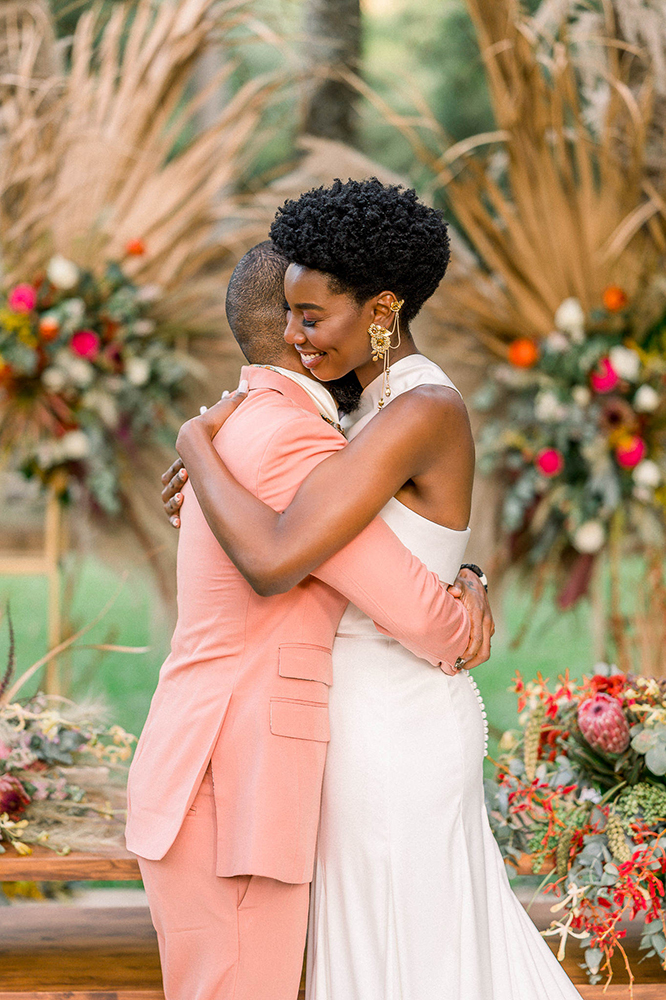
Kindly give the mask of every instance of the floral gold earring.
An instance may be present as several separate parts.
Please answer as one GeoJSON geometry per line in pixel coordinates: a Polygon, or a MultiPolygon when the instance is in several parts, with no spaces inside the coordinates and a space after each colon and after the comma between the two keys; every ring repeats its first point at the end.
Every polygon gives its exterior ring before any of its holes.
{"type": "Polygon", "coordinates": [[[379,324],[372,323],[368,330],[371,341],[372,355],[373,362],[383,358],[383,377],[382,392],[377,405],[380,410],[383,406],[386,399],[390,397],[391,393],[389,378],[390,372],[390,349],[396,350],[400,345],[401,337],[399,319],[399,313],[405,300],[395,300],[389,305],[394,315],[390,330],[379,324]],[[397,333],[397,341],[394,345],[391,341],[394,333],[397,333]]]}

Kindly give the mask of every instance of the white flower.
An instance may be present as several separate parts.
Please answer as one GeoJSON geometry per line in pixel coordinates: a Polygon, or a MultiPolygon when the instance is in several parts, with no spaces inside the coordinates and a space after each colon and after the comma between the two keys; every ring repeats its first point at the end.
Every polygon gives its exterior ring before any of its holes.
{"type": "Polygon", "coordinates": [[[118,422],[118,412],[115,400],[111,395],[99,389],[94,389],[87,392],[82,399],[82,405],[88,409],[97,413],[105,425],[112,429],[116,427],[118,422]]]}
{"type": "Polygon", "coordinates": [[[130,357],[126,363],[126,375],[129,382],[133,385],[138,386],[142,386],[149,380],[150,374],[150,364],[146,359],[138,357],[130,357]]]}
{"type": "Polygon", "coordinates": [[[62,369],[52,366],[45,369],[42,374],[41,379],[46,388],[53,392],[58,393],[64,389],[67,383],[67,375],[62,369]]]}
{"type": "Polygon", "coordinates": [[[136,295],[137,300],[145,303],[152,302],[159,298],[163,293],[162,287],[156,284],[147,284],[140,287],[137,292],[136,295]]]}
{"type": "Polygon", "coordinates": [[[566,415],[566,407],[561,404],[554,392],[545,390],[538,393],[535,400],[535,416],[539,421],[548,422],[557,422],[563,420],[566,415]]]}
{"type": "Polygon", "coordinates": [[[144,319],[135,320],[132,326],[132,331],[135,335],[142,336],[150,335],[156,329],[156,323],[153,319],[144,319]]]}
{"type": "Polygon", "coordinates": [[[647,384],[643,384],[639,388],[634,398],[633,404],[636,411],[649,413],[654,411],[660,405],[661,397],[653,387],[647,384]]]}
{"type": "Polygon", "coordinates": [[[661,481],[662,477],[661,471],[658,465],[653,461],[649,459],[645,459],[635,467],[632,474],[633,478],[637,485],[653,489],[657,487],[661,481]]]}
{"type": "Polygon", "coordinates": [[[95,375],[95,371],[92,365],[84,359],[80,358],[72,357],[68,365],[68,373],[76,386],[80,388],[86,388],[93,382],[95,375]]]}
{"type": "Polygon", "coordinates": [[[77,283],[79,279],[79,269],[75,263],[69,260],[60,254],[56,254],[49,262],[47,269],[47,275],[52,284],[59,288],[66,290],[73,288],[77,283]]]}
{"type": "Polygon", "coordinates": [[[518,743],[518,739],[516,733],[512,730],[506,730],[503,734],[499,741],[499,749],[503,752],[510,752],[518,743]]]}
{"type": "Polygon", "coordinates": [[[631,381],[635,381],[639,374],[641,363],[639,354],[632,349],[621,346],[615,346],[609,351],[609,356],[612,366],[618,375],[622,378],[631,381]]]}
{"type": "Polygon", "coordinates": [[[89,454],[90,446],[88,438],[83,431],[72,431],[64,435],[60,443],[64,457],[71,460],[79,460],[84,458],[89,454]]]}
{"type": "Polygon", "coordinates": [[[61,307],[66,317],[66,321],[73,328],[78,326],[81,322],[85,313],[85,302],[80,298],[76,297],[67,299],[62,303],[61,307]]]}
{"type": "Polygon", "coordinates": [[[547,349],[554,353],[563,353],[569,349],[570,342],[564,334],[557,330],[555,330],[546,337],[545,342],[547,349]]]}
{"type": "Polygon", "coordinates": [[[605,532],[603,524],[597,520],[592,520],[582,523],[574,533],[572,540],[574,546],[580,553],[589,554],[596,553],[603,545],[605,541],[605,532]]]}
{"type": "Polygon", "coordinates": [[[564,300],[558,308],[555,314],[554,320],[556,328],[561,331],[568,334],[574,342],[581,342],[584,338],[585,314],[578,299],[571,297],[564,300]]]}
{"type": "Polygon", "coordinates": [[[584,787],[579,794],[579,802],[584,802],[589,801],[595,803],[600,802],[602,797],[600,792],[591,787],[584,787]]]}
{"type": "Polygon", "coordinates": [[[584,408],[590,403],[591,397],[591,391],[585,386],[575,386],[572,391],[572,397],[574,401],[579,407],[584,408]]]}
{"type": "Polygon", "coordinates": [[[58,442],[52,441],[44,441],[38,445],[35,453],[36,461],[41,469],[47,469],[58,464],[62,459],[62,451],[58,442]]]}

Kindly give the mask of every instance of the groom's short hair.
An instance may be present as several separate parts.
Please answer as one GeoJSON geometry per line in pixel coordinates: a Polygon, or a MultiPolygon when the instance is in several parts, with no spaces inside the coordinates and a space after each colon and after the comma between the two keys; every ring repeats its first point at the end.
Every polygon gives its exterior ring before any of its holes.
{"type": "MultiPolygon", "coordinates": [[[[281,366],[285,360],[286,352],[294,350],[285,341],[283,336],[287,320],[287,307],[284,291],[284,278],[289,262],[269,239],[252,247],[237,264],[229,280],[226,298],[226,313],[230,328],[240,348],[250,364],[267,364],[281,366]]],[[[341,378],[325,383],[344,413],[352,413],[359,405],[362,389],[354,371],[341,378]]]]}
{"type": "Polygon", "coordinates": [[[230,328],[244,355],[251,364],[279,364],[285,353],[287,347],[281,335],[286,326],[286,306],[284,292],[284,278],[289,262],[277,249],[269,239],[252,247],[241,259],[236,266],[229,281],[226,298],[226,313],[230,328]]]}

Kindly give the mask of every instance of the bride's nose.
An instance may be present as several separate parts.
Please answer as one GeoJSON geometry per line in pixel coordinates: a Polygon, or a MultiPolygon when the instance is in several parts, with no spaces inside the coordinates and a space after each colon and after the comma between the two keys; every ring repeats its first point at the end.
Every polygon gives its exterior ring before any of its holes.
{"type": "Polygon", "coordinates": [[[307,342],[307,338],[303,332],[299,324],[295,319],[291,313],[284,334],[284,338],[287,343],[293,345],[302,345],[307,342]]]}

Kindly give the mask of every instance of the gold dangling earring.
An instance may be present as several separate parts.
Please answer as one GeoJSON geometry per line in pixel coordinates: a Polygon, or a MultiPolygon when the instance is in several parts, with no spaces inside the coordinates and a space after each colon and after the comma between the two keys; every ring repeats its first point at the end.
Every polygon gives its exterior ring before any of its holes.
{"type": "Polygon", "coordinates": [[[377,361],[381,357],[383,361],[383,378],[382,393],[378,403],[378,408],[381,409],[385,403],[385,399],[390,397],[391,393],[389,378],[390,372],[390,362],[389,357],[391,349],[397,349],[401,343],[401,336],[399,320],[399,313],[405,300],[395,300],[389,304],[394,316],[390,331],[381,325],[372,323],[368,330],[371,341],[371,347],[373,352],[372,360],[377,361]],[[392,345],[391,340],[393,333],[397,333],[397,343],[392,345]]]}

